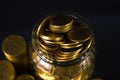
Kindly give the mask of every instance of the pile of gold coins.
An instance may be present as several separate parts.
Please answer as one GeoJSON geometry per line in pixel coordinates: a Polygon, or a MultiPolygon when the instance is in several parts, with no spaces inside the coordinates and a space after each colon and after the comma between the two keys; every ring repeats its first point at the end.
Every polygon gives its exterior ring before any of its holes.
{"type": "Polygon", "coordinates": [[[4,54],[7,59],[13,63],[16,67],[16,68],[20,68],[16,70],[19,70],[20,73],[24,72],[26,69],[27,71],[27,65],[29,65],[29,60],[30,62],[29,58],[27,50],[28,52],[27,47],[27,45],[23,37],[18,35],[12,35],[8,36],[8,37],[4,39],[2,46],[2,49],[4,54]],[[21,71],[23,70],[24,68],[24,71],[21,71]]]}
{"type": "Polygon", "coordinates": [[[14,79],[16,75],[15,72],[16,74],[13,64],[8,61],[4,60],[1,60],[0,63],[0,80],[14,80],[14,79]]]}
{"type": "Polygon", "coordinates": [[[30,59],[28,55],[29,55],[28,52],[27,45],[23,37],[19,35],[11,35],[7,37],[3,40],[2,46],[2,50],[6,58],[6,60],[0,60],[0,80],[35,80],[35,79],[32,75],[28,74],[30,67],[30,59]]]}
{"type": "Polygon", "coordinates": [[[73,60],[79,57],[88,50],[90,49],[93,42],[93,38],[92,33],[93,35],[92,31],[85,22],[82,22],[76,18],[70,17],[72,16],[66,16],[60,15],[58,16],[52,17],[50,16],[46,17],[41,23],[38,28],[37,35],[39,37],[39,41],[40,49],[44,52],[46,57],[50,59],[55,60],[58,62],[65,62],[73,60]]]}
{"type": "MultiPolygon", "coordinates": [[[[94,39],[93,31],[82,17],[79,18],[73,15],[56,15],[54,16],[47,16],[36,26],[37,28],[35,32],[33,30],[32,36],[31,43],[28,47],[26,43],[26,42],[22,36],[14,34],[7,37],[3,40],[2,46],[2,50],[6,59],[4,60],[0,60],[0,80],[84,80],[89,79],[92,73],[94,66],[94,39]],[[55,64],[53,63],[56,62],[55,64]]],[[[103,80],[99,78],[95,78],[97,79],[91,79],[94,80],[103,80]]]]}

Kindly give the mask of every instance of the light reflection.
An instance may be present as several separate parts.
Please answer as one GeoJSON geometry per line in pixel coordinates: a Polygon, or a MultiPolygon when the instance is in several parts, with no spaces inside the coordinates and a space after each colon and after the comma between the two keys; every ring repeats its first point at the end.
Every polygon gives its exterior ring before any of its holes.
{"type": "Polygon", "coordinates": [[[44,67],[46,70],[50,70],[51,66],[47,63],[41,59],[38,64],[44,66],[44,67]]]}

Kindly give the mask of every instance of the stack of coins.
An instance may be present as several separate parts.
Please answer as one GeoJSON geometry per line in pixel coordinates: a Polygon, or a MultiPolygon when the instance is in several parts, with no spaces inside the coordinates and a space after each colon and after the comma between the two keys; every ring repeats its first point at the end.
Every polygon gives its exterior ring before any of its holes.
{"type": "Polygon", "coordinates": [[[44,54],[45,57],[49,59],[54,60],[58,62],[64,62],[71,61],[82,56],[82,54],[86,52],[86,51],[90,49],[93,43],[93,36],[92,31],[89,27],[84,20],[81,19],[81,20],[75,17],[68,15],[58,15],[56,16],[49,16],[44,19],[40,24],[37,31],[37,35],[39,38],[39,47],[44,54]]]}
{"type": "Polygon", "coordinates": [[[7,37],[3,40],[2,47],[3,52],[6,58],[7,59],[13,63],[18,73],[22,73],[27,71],[27,69],[29,62],[29,58],[27,52],[27,46],[25,41],[23,37],[18,35],[11,35],[7,37]]]}
{"type": "Polygon", "coordinates": [[[0,80],[14,80],[15,78],[16,73],[14,68],[13,63],[12,65],[9,61],[5,60],[0,60],[0,80]]]}
{"type": "Polygon", "coordinates": [[[28,74],[21,74],[23,75],[19,75],[15,80],[35,80],[35,79],[32,75],[28,74]]]}

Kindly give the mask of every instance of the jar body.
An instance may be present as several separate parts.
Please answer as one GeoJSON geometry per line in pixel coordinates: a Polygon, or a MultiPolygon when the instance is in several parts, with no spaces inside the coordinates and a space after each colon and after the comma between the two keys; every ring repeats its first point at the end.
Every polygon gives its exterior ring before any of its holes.
{"type": "Polygon", "coordinates": [[[46,58],[41,54],[45,54],[38,46],[37,41],[35,37],[35,35],[33,35],[32,38],[30,49],[31,56],[31,60],[35,74],[35,75],[41,79],[46,80],[88,80],[91,76],[94,69],[94,61],[95,63],[94,52],[95,54],[94,48],[89,49],[91,50],[86,51],[85,55],[84,55],[77,59],[73,61],[64,63],[64,64],[57,62],[59,63],[55,62],[55,64],[53,61],[46,58]]]}
{"type": "Polygon", "coordinates": [[[33,67],[36,75],[44,80],[87,80],[91,77],[94,67],[94,56],[93,51],[90,51],[89,55],[81,61],[75,64],[67,65],[68,64],[61,66],[63,65],[57,65],[53,63],[52,64],[43,59],[35,52],[32,53],[32,57],[33,67]]]}

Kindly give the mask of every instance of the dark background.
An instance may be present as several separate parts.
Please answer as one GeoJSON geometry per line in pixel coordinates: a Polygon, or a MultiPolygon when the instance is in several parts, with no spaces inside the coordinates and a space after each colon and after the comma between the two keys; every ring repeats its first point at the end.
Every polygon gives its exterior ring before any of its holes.
{"type": "Polygon", "coordinates": [[[1,44],[4,38],[12,34],[18,34],[24,37],[27,42],[31,41],[30,40],[32,29],[33,27],[36,23],[39,20],[44,16],[48,14],[53,12],[64,11],[71,11],[76,13],[84,17],[90,24],[93,29],[95,34],[96,46],[96,58],[95,69],[93,75],[93,77],[98,77],[102,78],[106,80],[117,80],[119,79],[120,67],[120,48],[120,23],[120,5],[119,0],[112,0],[114,1],[106,0],[62,0],[58,1],[58,0],[33,0],[28,0],[30,1],[24,0],[25,1],[19,0],[14,1],[10,0],[3,0],[5,1],[0,1],[0,59],[4,59],[4,56],[1,54],[3,54],[1,50],[1,44]]]}

